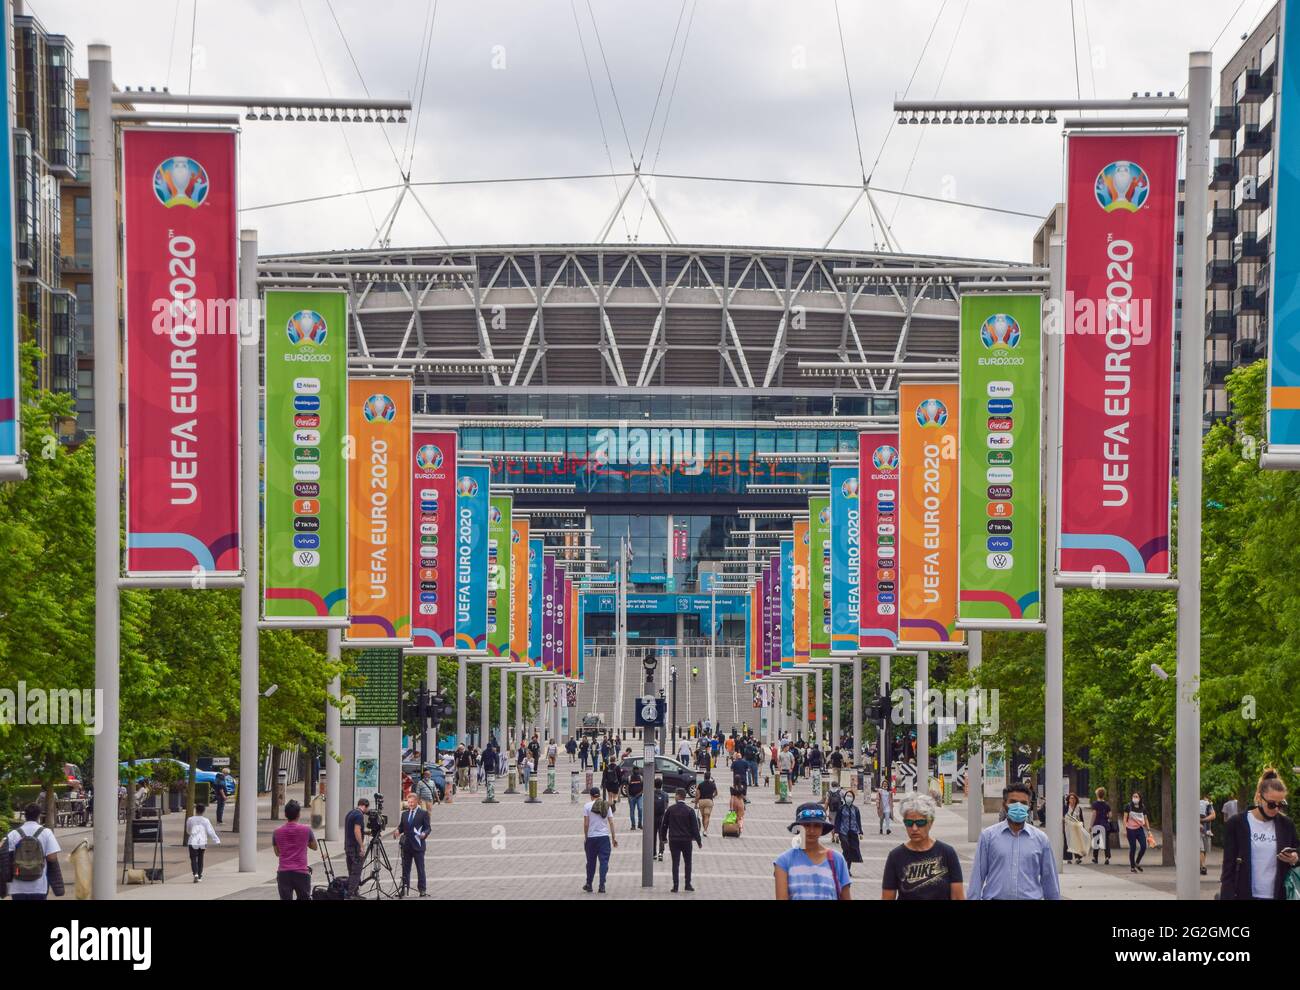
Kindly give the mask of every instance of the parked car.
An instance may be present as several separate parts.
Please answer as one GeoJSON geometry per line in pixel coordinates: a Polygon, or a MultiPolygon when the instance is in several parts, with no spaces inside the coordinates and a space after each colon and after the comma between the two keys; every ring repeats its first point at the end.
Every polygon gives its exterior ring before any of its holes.
{"type": "MultiPolygon", "coordinates": [[[[689,797],[694,797],[698,777],[697,772],[671,758],[658,756],[655,761],[655,776],[663,779],[663,787],[670,796],[675,789],[683,788],[689,797]]],[[[631,776],[633,767],[644,770],[644,757],[625,757],[620,766],[620,794],[627,796],[627,784],[631,776]]],[[[647,782],[647,794],[653,785],[653,781],[647,782]]]]}
{"type": "MultiPolygon", "coordinates": [[[[125,761],[120,763],[120,779],[126,782],[132,773],[137,778],[150,776],[158,766],[169,765],[175,767],[179,780],[187,780],[190,768],[188,763],[171,757],[156,757],[136,761],[132,764],[125,761]]],[[[216,771],[198,769],[195,773],[196,783],[216,784],[216,771]]],[[[225,789],[228,797],[233,797],[237,788],[237,782],[232,775],[227,774],[225,780],[225,789]]]]}

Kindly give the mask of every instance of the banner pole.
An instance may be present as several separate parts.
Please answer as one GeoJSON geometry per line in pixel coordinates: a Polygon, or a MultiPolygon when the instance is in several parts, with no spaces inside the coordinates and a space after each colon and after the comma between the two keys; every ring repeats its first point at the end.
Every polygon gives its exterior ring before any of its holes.
{"type": "MultiPolygon", "coordinates": [[[[982,830],[983,796],[983,777],[982,740],[969,744],[965,790],[967,805],[967,842],[977,842],[982,830]]],[[[982,662],[982,632],[977,630],[969,633],[968,639],[970,648],[967,656],[968,670],[975,673],[982,662]]]]}
{"type": "Polygon", "coordinates": [[[862,686],[863,664],[861,656],[854,657],[852,669],[853,674],[852,695],[853,706],[851,739],[853,748],[850,754],[850,765],[859,766],[862,759],[862,747],[863,743],[862,732],[863,725],[862,716],[862,686]]]}
{"type": "Polygon", "coordinates": [[[94,816],[93,839],[98,854],[94,857],[92,890],[94,899],[115,899],[118,839],[117,800],[119,761],[120,593],[117,584],[119,573],[120,520],[119,405],[121,393],[117,278],[116,171],[116,136],[111,114],[111,47],[91,44],[88,48],[90,91],[94,356],[95,456],[95,689],[99,692],[98,721],[93,760],[95,782],[100,798],[100,813],[94,816]]]}
{"type": "Polygon", "coordinates": [[[916,789],[923,794],[929,794],[929,738],[930,724],[927,718],[927,695],[929,683],[929,652],[921,651],[916,656],[915,695],[913,699],[913,715],[917,736],[916,759],[916,789]]]}
{"type": "Polygon", "coordinates": [[[243,791],[238,802],[239,826],[239,872],[254,872],[257,866],[257,833],[258,727],[260,647],[258,622],[261,590],[259,550],[259,485],[260,481],[258,431],[259,391],[258,300],[257,267],[258,237],[256,229],[240,230],[240,265],[239,294],[243,320],[240,356],[241,401],[241,460],[242,464],[241,535],[245,581],[240,593],[241,610],[239,774],[243,791]]]}
{"type": "MultiPolygon", "coordinates": [[[[326,782],[325,838],[327,842],[338,842],[341,837],[340,801],[341,771],[340,762],[331,755],[343,753],[342,738],[341,711],[337,706],[327,703],[325,715],[327,751],[325,756],[326,782]]],[[[338,662],[341,656],[342,629],[328,629],[326,633],[326,655],[331,662],[338,662]]],[[[329,694],[336,699],[341,699],[341,677],[335,677],[330,681],[329,694]]]]}
{"type": "MultiPolygon", "coordinates": [[[[1185,238],[1183,258],[1183,300],[1181,321],[1180,440],[1179,445],[1177,667],[1175,794],[1176,886],[1178,900],[1197,900],[1200,895],[1198,848],[1201,744],[1199,699],[1201,598],[1201,531],[1203,496],[1202,442],[1206,267],[1204,237],[1185,238]]],[[[1196,223],[1206,216],[1209,169],[1209,123],[1213,98],[1212,54],[1199,50],[1189,56],[1189,107],[1186,151],[1186,216],[1196,223]]]]}
{"type": "Polygon", "coordinates": [[[1050,237],[1048,256],[1052,299],[1058,316],[1052,333],[1043,335],[1047,358],[1046,403],[1046,449],[1043,470],[1047,517],[1046,554],[1048,579],[1044,590],[1045,652],[1045,719],[1044,754],[1045,792],[1048,814],[1046,830],[1053,850],[1054,868],[1060,874],[1064,849],[1062,829],[1053,823],[1064,803],[1061,781],[1063,770],[1063,589],[1055,584],[1059,538],[1061,493],[1059,482],[1064,336],[1068,329],[1064,305],[1064,237],[1058,233],[1050,237]]]}

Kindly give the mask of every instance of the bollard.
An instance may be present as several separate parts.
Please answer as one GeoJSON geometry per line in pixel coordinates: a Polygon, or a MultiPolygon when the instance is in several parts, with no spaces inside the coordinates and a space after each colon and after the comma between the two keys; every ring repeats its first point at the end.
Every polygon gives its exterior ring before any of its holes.
{"type": "Polygon", "coordinates": [[[786,771],[781,771],[777,776],[776,780],[777,792],[777,804],[790,804],[788,793],[789,785],[786,771]]]}
{"type": "Polygon", "coordinates": [[[485,797],[481,803],[498,803],[495,797],[495,774],[485,774],[485,797]]]}
{"type": "Polygon", "coordinates": [[[830,788],[830,781],[822,777],[820,791],[820,799],[823,803],[827,801],[830,788]]]}
{"type": "Polygon", "coordinates": [[[518,770],[516,765],[512,764],[507,777],[507,790],[503,793],[510,794],[518,793],[516,787],[518,770]]]}
{"type": "Polygon", "coordinates": [[[536,776],[528,778],[528,797],[524,803],[542,803],[537,795],[537,790],[538,784],[536,776]]]}
{"type": "Polygon", "coordinates": [[[810,772],[810,782],[813,794],[815,798],[820,799],[822,792],[822,774],[820,769],[813,768],[810,772]]]}
{"type": "Polygon", "coordinates": [[[578,771],[575,769],[571,771],[571,782],[570,791],[571,803],[576,803],[578,799],[579,784],[578,777],[578,771]]]}
{"type": "Polygon", "coordinates": [[[546,794],[553,794],[557,793],[556,788],[556,772],[554,768],[548,768],[547,777],[547,786],[544,792],[546,794]]]}
{"type": "Polygon", "coordinates": [[[586,779],[586,788],[588,792],[589,792],[593,785],[594,780],[593,771],[586,771],[585,777],[586,779]]]}

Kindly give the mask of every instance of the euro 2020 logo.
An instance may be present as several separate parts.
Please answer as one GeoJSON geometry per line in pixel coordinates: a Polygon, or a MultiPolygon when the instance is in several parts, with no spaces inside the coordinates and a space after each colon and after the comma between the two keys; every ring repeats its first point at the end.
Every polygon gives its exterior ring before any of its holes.
{"type": "Polygon", "coordinates": [[[1098,175],[1095,187],[1095,194],[1099,204],[1106,213],[1122,210],[1136,212],[1143,206],[1150,192],[1149,178],[1141,166],[1135,162],[1120,160],[1105,166],[1098,175]]]}
{"type": "Polygon", "coordinates": [[[822,525],[830,525],[830,511],[829,507],[826,507],[821,509],[818,516],[819,520],[822,525]]]}
{"type": "Polygon", "coordinates": [[[203,166],[194,159],[182,156],[177,156],[165,160],[156,167],[153,179],[153,190],[164,207],[169,208],[181,205],[196,208],[204,202],[210,188],[208,176],[203,166]]]}
{"type": "Polygon", "coordinates": [[[457,491],[459,495],[467,497],[477,496],[478,488],[477,482],[471,476],[463,476],[458,479],[457,486],[457,491]]]}
{"type": "Polygon", "coordinates": [[[426,444],[417,449],[416,456],[416,462],[418,467],[423,470],[437,470],[443,465],[443,456],[440,448],[432,444],[426,444]]]}
{"type": "Polygon", "coordinates": [[[846,499],[850,500],[854,500],[858,498],[859,486],[859,481],[857,477],[852,477],[845,480],[841,487],[842,496],[846,499]]]}
{"type": "Polygon", "coordinates": [[[521,538],[520,534],[518,530],[512,530],[511,536],[511,540],[512,544],[516,544],[520,542],[521,538]]]}
{"type": "Polygon", "coordinates": [[[383,394],[375,394],[367,398],[363,406],[363,415],[367,422],[372,422],[379,420],[386,422],[392,422],[396,414],[396,406],[391,398],[383,394]]]}
{"type": "Polygon", "coordinates": [[[917,406],[915,414],[917,422],[922,428],[941,427],[945,425],[948,418],[948,414],[945,404],[937,399],[928,399],[923,401],[917,406]]]}
{"type": "Polygon", "coordinates": [[[898,452],[895,447],[888,445],[883,445],[876,448],[872,456],[873,467],[878,471],[893,471],[898,469],[899,463],[898,452]]]}
{"type": "Polygon", "coordinates": [[[489,513],[489,522],[493,525],[498,525],[502,520],[502,515],[500,511],[496,506],[491,506],[489,513]]]}
{"type": "Polygon", "coordinates": [[[986,349],[997,350],[1011,350],[1016,348],[1020,342],[1021,332],[1017,321],[1012,317],[1006,314],[999,313],[988,317],[981,326],[980,333],[981,342],[986,349]]]}
{"type": "Polygon", "coordinates": [[[328,331],[327,324],[320,314],[311,310],[301,310],[293,314],[288,321],[286,327],[286,333],[290,342],[295,345],[309,344],[318,346],[324,344],[328,331]]]}

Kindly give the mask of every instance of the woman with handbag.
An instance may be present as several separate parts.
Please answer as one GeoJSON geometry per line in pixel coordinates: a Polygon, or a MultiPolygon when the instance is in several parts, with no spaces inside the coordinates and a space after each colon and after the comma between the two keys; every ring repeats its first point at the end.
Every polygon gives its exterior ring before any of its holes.
{"type": "Polygon", "coordinates": [[[1077,793],[1072,792],[1068,795],[1064,821],[1065,840],[1066,850],[1065,854],[1067,861],[1071,859],[1077,864],[1082,863],[1089,844],[1088,834],[1083,823],[1082,811],[1077,793]]]}
{"type": "Polygon", "coordinates": [[[1285,813],[1287,789],[1275,770],[1267,767],[1259,781],[1253,808],[1228,820],[1224,829],[1224,852],[1219,896],[1220,900],[1283,899],[1300,899],[1300,874],[1295,870],[1298,862],[1296,825],[1285,813]]]}
{"type": "Polygon", "coordinates": [[[1125,805],[1122,814],[1123,824],[1129,846],[1130,872],[1142,872],[1141,861],[1149,844],[1152,844],[1149,829],[1149,815],[1140,793],[1134,790],[1129,803],[1125,805]]]}
{"type": "Polygon", "coordinates": [[[1092,863],[1098,863],[1098,850],[1104,850],[1106,866],[1110,864],[1110,856],[1109,834],[1117,831],[1117,825],[1111,817],[1112,810],[1106,799],[1107,793],[1105,787],[1098,787],[1095,792],[1095,799],[1091,805],[1093,816],[1091,833],[1092,845],[1092,863]]]}

